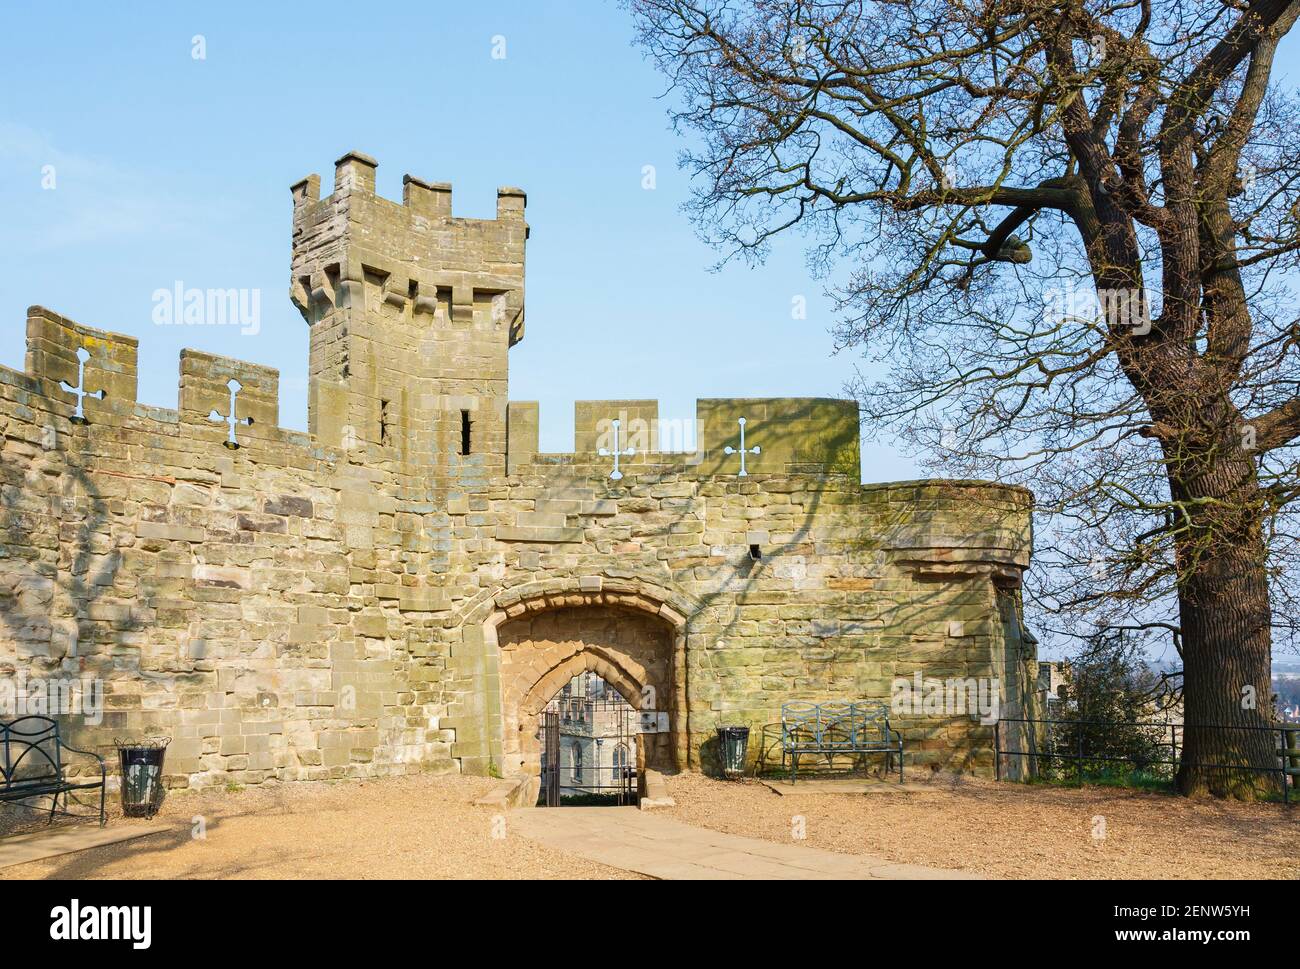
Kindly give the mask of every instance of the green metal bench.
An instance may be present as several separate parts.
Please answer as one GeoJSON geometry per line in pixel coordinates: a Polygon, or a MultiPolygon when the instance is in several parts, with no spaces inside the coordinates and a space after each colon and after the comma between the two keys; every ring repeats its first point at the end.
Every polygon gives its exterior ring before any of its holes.
{"type": "Polygon", "coordinates": [[[0,721],[0,802],[21,802],[36,798],[51,797],[49,822],[58,814],[67,817],[81,817],[69,811],[68,796],[74,792],[99,789],[99,822],[102,827],[106,821],[105,806],[106,766],[103,758],[97,754],[71,747],[62,740],[58,721],[42,716],[25,716],[6,723],[0,721]],[[97,763],[99,776],[81,779],[70,776],[63,756],[65,752],[92,757],[97,763]],[[58,810],[59,799],[63,798],[63,810],[58,810]]]}
{"type": "Polygon", "coordinates": [[[900,733],[891,727],[888,717],[888,709],[884,704],[835,701],[818,704],[804,701],[790,701],[782,705],[781,742],[783,761],[788,757],[790,764],[790,783],[796,783],[799,757],[808,754],[826,756],[829,767],[837,755],[865,755],[882,752],[886,758],[886,769],[890,770],[896,757],[900,783],[903,783],[903,739],[900,733]]]}

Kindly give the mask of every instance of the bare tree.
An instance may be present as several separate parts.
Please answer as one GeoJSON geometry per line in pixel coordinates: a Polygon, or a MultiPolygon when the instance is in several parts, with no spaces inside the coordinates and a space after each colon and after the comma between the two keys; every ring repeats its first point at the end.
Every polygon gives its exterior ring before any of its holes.
{"type": "Polygon", "coordinates": [[[892,428],[932,454],[943,468],[1030,484],[1047,516],[1035,591],[1061,633],[1088,637],[1083,622],[1164,634],[1181,650],[1186,721],[1233,730],[1188,729],[1179,785],[1184,792],[1253,797],[1276,782],[1269,696],[1274,605],[1285,615],[1291,592],[1281,576],[1294,541],[1290,504],[1300,491],[1295,450],[1300,431],[1295,303],[1285,284],[1299,253],[1297,106],[1270,81],[1277,47],[1300,13],[1300,0],[629,0],[640,44],[672,81],[675,124],[691,138],[682,162],[697,178],[692,213],[706,236],[729,253],[761,260],[774,236],[792,229],[809,234],[813,264],[827,273],[840,307],[840,347],[859,349],[887,375],[856,385],[868,421],[892,428]]]}

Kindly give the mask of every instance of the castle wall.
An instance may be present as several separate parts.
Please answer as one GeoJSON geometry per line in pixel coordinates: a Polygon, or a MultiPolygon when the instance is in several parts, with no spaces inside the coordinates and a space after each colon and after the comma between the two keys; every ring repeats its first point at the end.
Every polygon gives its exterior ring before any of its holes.
{"type": "MultiPolygon", "coordinates": [[[[425,513],[394,499],[390,473],[359,464],[274,425],[275,372],[230,360],[188,352],[183,356],[179,411],[136,405],[133,388],[120,382],[101,407],[86,406],[87,424],[74,423],[71,396],[57,389],[67,374],[39,362],[35,375],[0,372],[0,677],[94,678],[105,690],[102,723],[68,718],[73,742],[106,749],[115,737],[155,734],[173,737],[168,764],[177,782],[256,781],[272,776],[309,778],[399,768],[404,763],[450,767],[450,734],[438,731],[439,697],[428,686],[439,661],[427,652],[429,618],[441,592],[420,580],[415,562],[427,551],[414,523],[425,513]],[[229,427],[208,414],[228,409],[231,378],[242,383],[236,411],[266,418],[237,428],[238,449],[227,448],[229,427]]],[[[36,307],[28,324],[33,346],[72,350],[85,345],[108,368],[128,357],[134,373],[134,344],[105,334],[87,344],[86,329],[36,307]]]]}
{"type": "MultiPolygon", "coordinates": [[[[674,725],[685,733],[686,766],[700,767],[708,758],[700,754],[720,724],[760,726],[777,721],[786,700],[872,699],[889,703],[894,677],[999,679],[1015,685],[1030,656],[999,612],[999,600],[1015,587],[1028,554],[1029,500],[1025,492],[974,482],[922,482],[862,487],[854,475],[793,473],[707,476],[690,467],[634,463],[616,485],[591,461],[543,455],[509,481],[496,499],[481,499],[465,523],[497,536],[493,565],[452,570],[466,592],[498,586],[540,596],[550,605],[603,605],[598,592],[639,597],[683,615],[685,716],[674,725]],[[761,546],[761,560],[750,558],[751,543],[761,546]]],[[[901,717],[911,763],[991,770],[992,728],[964,716],[901,717]]],[[[449,635],[478,637],[473,621],[484,613],[479,597],[449,635]]],[[[469,720],[487,723],[477,710],[469,720]]]]}
{"type": "MultiPolygon", "coordinates": [[[[193,351],[182,353],[176,410],[136,401],[137,341],[83,326],[37,306],[29,312],[26,373],[0,369],[0,689],[48,678],[102,686],[103,719],[65,718],[73,743],[108,751],[115,736],[169,735],[168,780],[176,786],[364,776],[422,770],[513,773],[531,770],[526,723],[543,693],[578,666],[595,669],[631,693],[650,685],[668,732],[654,743],[656,756],[682,769],[709,765],[709,743],[718,724],[771,724],[785,700],[888,699],[896,676],[998,678],[1011,701],[1032,678],[1032,646],[1020,633],[1016,590],[1031,549],[1028,492],[979,482],[859,483],[858,413],[852,401],[752,399],[699,401],[690,453],[672,453],[655,401],[584,401],[575,406],[575,454],[538,454],[536,404],[505,402],[504,351],[522,335],[522,192],[502,190],[497,222],[452,219],[448,189],[410,179],[404,205],[373,199],[373,164],[353,154],[341,160],[334,195],[322,201],[315,176],[295,186],[294,299],[312,327],[312,434],[278,427],[278,374],[269,368],[193,351]],[[474,453],[462,456],[447,418],[467,398],[492,411],[474,453]],[[405,352],[410,340],[433,340],[446,373],[429,371],[405,352]],[[436,267],[409,241],[417,236],[447,256],[436,267]],[[744,418],[747,474],[740,476],[740,419],[744,418]],[[410,392],[385,416],[373,404],[410,392]]],[[[991,729],[966,716],[902,716],[909,762],[989,771],[991,729]]]]}

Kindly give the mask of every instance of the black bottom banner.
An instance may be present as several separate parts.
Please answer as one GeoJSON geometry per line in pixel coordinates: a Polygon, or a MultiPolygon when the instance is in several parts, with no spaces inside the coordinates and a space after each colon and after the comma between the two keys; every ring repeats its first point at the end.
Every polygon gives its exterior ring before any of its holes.
{"type": "MultiPolygon", "coordinates": [[[[1089,952],[1104,948],[1180,951],[1193,946],[1224,957],[1260,941],[1278,947],[1294,941],[1295,893],[1275,884],[1252,882],[862,882],[852,885],[729,885],[720,897],[716,886],[564,883],[548,898],[538,887],[465,882],[76,882],[66,881],[8,882],[4,889],[5,923],[10,951],[47,947],[74,955],[110,955],[121,960],[196,955],[215,959],[228,945],[259,956],[342,956],[343,946],[402,952],[429,931],[450,930],[462,939],[481,938],[489,951],[504,941],[530,939],[556,930],[559,911],[585,911],[594,926],[611,926],[628,916],[660,910],[652,934],[679,920],[700,919],[700,926],[730,924],[735,932],[715,944],[729,950],[754,941],[766,952],[824,951],[826,946],[796,927],[826,925],[828,907],[839,910],[836,920],[854,912],[889,913],[900,944],[918,958],[932,944],[938,958],[955,946],[988,953],[1089,952]],[[948,914],[935,925],[936,911],[948,914]]],[[[704,952],[714,947],[712,931],[692,932],[704,952]]]]}

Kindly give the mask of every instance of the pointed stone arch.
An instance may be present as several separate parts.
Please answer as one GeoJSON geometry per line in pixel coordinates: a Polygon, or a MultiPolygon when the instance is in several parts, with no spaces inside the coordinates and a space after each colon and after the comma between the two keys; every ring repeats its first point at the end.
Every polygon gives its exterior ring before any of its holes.
{"type": "Polygon", "coordinates": [[[636,706],[646,686],[644,668],[640,669],[640,678],[602,650],[594,647],[573,655],[550,670],[537,681],[520,703],[520,714],[535,718],[568,681],[584,672],[594,672],[616,690],[632,705],[636,706]]]}
{"type": "Polygon", "coordinates": [[[651,766],[677,770],[687,768],[689,757],[686,667],[687,612],[693,605],[684,597],[636,583],[635,588],[557,588],[553,579],[547,586],[504,591],[493,598],[488,615],[480,602],[466,618],[482,616],[481,632],[485,659],[488,720],[496,724],[491,761],[507,776],[536,774],[541,762],[535,738],[538,714],[572,676],[588,671],[595,672],[638,709],[642,697],[650,696],[654,712],[667,714],[668,732],[637,745],[637,759],[644,768],[647,747],[651,748],[651,766]],[[536,621],[562,629],[557,641],[536,642],[529,630],[536,621]]]}

